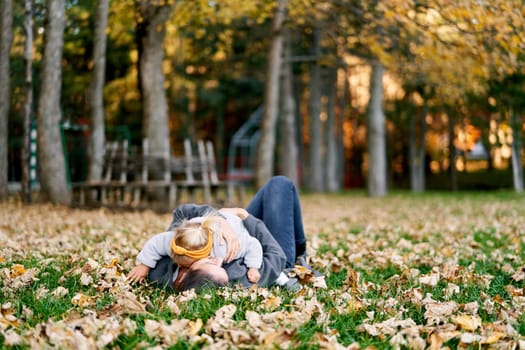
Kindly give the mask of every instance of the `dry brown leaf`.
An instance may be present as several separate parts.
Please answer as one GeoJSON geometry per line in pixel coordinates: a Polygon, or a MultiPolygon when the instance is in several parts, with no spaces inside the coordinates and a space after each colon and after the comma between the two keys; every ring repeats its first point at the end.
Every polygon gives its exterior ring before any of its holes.
{"type": "Polygon", "coordinates": [[[253,328],[263,328],[267,325],[262,321],[261,315],[258,313],[253,311],[247,310],[245,316],[249,326],[253,328]]]}
{"type": "Polygon", "coordinates": [[[359,273],[352,269],[349,269],[347,275],[346,280],[345,278],[344,284],[354,293],[356,292],[358,288],[359,278],[359,273]]]}
{"type": "Polygon", "coordinates": [[[88,274],[84,272],[83,271],[80,278],[80,282],[82,286],[88,286],[93,284],[93,278],[88,274]]]}
{"type": "Polygon", "coordinates": [[[516,281],[517,282],[519,282],[525,279],[525,267],[521,267],[512,275],[512,279],[516,281]]]}
{"type": "Polygon", "coordinates": [[[80,272],[87,273],[97,270],[99,267],[99,266],[98,262],[97,262],[91,258],[88,259],[88,260],[83,266],[80,272]]]}
{"type": "Polygon", "coordinates": [[[61,286],[59,286],[50,294],[54,296],[55,297],[60,298],[66,296],[69,292],[69,290],[61,286]]]}
{"type": "Polygon", "coordinates": [[[427,321],[427,325],[431,325],[433,324],[438,325],[443,323],[447,323],[449,318],[454,314],[458,308],[457,302],[430,302],[425,305],[426,312],[425,310],[424,316],[427,321]]]}
{"type": "Polygon", "coordinates": [[[21,336],[17,334],[14,330],[10,329],[3,333],[4,338],[4,345],[13,347],[21,344],[23,340],[21,336]]]}
{"type": "Polygon", "coordinates": [[[146,313],[146,307],[138,300],[136,295],[130,292],[125,292],[118,295],[117,303],[111,306],[111,312],[117,314],[139,314],[146,313]]]}
{"type": "Polygon", "coordinates": [[[460,337],[460,342],[464,344],[470,344],[477,343],[479,342],[481,338],[479,335],[471,333],[465,332],[467,333],[462,333],[460,337]]]}
{"type": "Polygon", "coordinates": [[[282,302],[282,298],[274,295],[271,295],[262,300],[261,304],[261,308],[268,311],[272,311],[280,307],[282,302]]]}
{"type": "Polygon", "coordinates": [[[94,297],[90,296],[88,296],[80,292],[79,292],[72,297],[71,302],[74,305],[80,307],[88,307],[94,305],[95,299],[94,297]]]}
{"type": "Polygon", "coordinates": [[[313,277],[313,282],[312,286],[313,288],[326,289],[328,288],[326,282],[325,277],[323,276],[319,276],[317,277],[313,277]]]}
{"type": "Polygon", "coordinates": [[[170,324],[168,324],[164,321],[159,321],[148,319],[144,320],[144,329],[146,333],[149,337],[154,338],[160,339],[163,343],[168,344],[172,344],[176,343],[179,337],[184,338],[185,335],[189,335],[186,328],[190,327],[190,321],[185,319],[180,320],[176,319],[172,320],[170,324]]]}
{"type": "Polygon", "coordinates": [[[431,273],[433,274],[424,275],[419,278],[419,282],[423,285],[425,285],[433,287],[437,285],[440,279],[440,273],[431,273]]]}
{"type": "Polygon", "coordinates": [[[295,265],[291,271],[290,272],[290,277],[297,277],[297,278],[300,282],[304,284],[309,283],[311,282],[314,276],[314,272],[306,267],[299,265],[295,265]]]}

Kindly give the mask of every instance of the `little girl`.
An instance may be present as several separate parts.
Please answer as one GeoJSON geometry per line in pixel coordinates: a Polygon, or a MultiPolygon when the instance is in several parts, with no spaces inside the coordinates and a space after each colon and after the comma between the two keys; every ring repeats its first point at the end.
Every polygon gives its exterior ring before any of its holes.
{"type": "Polygon", "coordinates": [[[261,243],[249,234],[238,216],[221,212],[225,219],[219,216],[212,216],[198,217],[183,221],[179,226],[174,229],[174,236],[170,243],[173,261],[179,266],[188,267],[196,261],[205,258],[209,256],[223,260],[226,258],[226,245],[212,244],[221,237],[221,226],[227,222],[239,238],[241,248],[239,253],[234,259],[242,258],[247,268],[247,278],[252,283],[257,283],[260,278],[260,274],[259,269],[262,263],[263,253],[261,243]]]}

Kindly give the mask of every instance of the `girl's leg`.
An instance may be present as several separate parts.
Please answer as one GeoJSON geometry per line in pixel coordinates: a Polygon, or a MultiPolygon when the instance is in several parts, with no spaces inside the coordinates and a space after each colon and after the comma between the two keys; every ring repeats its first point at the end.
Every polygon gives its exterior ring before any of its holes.
{"type": "Polygon", "coordinates": [[[262,220],[277,241],[283,249],[287,257],[287,267],[292,267],[295,263],[297,256],[303,254],[305,250],[306,242],[302,220],[301,208],[297,191],[292,181],[283,176],[274,176],[264,186],[259,189],[248,206],[247,211],[252,215],[262,220]]]}

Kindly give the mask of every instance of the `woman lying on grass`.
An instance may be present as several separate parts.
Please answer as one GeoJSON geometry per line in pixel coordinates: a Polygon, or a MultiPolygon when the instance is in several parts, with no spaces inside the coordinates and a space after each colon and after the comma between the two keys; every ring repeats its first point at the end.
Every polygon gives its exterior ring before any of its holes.
{"type": "Polygon", "coordinates": [[[232,225],[237,217],[242,221],[242,225],[250,235],[258,240],[262,247],[262,260],[258,269],[260,277],[256,283],[263,288],[276,284],[294,290],[301,288],[296,280],[288,278],[283,272],[298,264],[311,269],[306,262],[306,239],[303,227],[299,198],[294,184],[286,177],[276,176],[259,189],[246,209],[238,208],[225,208],[218,210],[208,205],[185,204],[173,211],[173,220],[167,232],[161,233],[147,241],[144,247],[137,257],[139,264],[127,275],[132,282],[139,282],[145,279],[157,285],[181,291],[193,288],[199,289],[206,285],[225,286],[239,283],[246,287],[255,284],[248,278],[248,269],[243,258],[238,255],[241,250],[241,242],[232,225]],[[213,248],[222,251],[221,255],[210,252],[189,264],[177,264],[177,258],[171,247],[176,228],[195,218],[197,222],[211,216],[222,218],[219,233],[213,237],[213,248]]]}

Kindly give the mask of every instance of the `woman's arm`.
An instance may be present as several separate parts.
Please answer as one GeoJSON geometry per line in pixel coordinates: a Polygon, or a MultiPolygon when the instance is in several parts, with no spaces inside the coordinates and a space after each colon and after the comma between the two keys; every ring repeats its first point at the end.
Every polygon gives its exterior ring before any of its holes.
{"type": "MultiPolygon", "coordinates": [[[[261,244],[263,252],[263,260],[259,270],[261,275],[258,285],[265,287],[269,286],[274,283],[276,279],[284,269],[286,264],[286,255],[263,222],[251,215],[248,215],[243,222],[250,235],[256,238],[261,244]]],[[[251,284],[246,276],[247,270],[241,259],[237,259],[228,264],[223,265],[227,272],[231,283],[241,283],[245,286],[250,286],[251,284]]]]}

